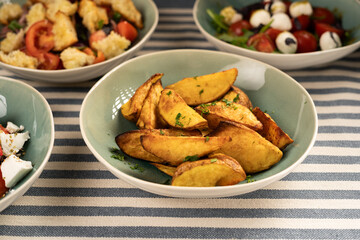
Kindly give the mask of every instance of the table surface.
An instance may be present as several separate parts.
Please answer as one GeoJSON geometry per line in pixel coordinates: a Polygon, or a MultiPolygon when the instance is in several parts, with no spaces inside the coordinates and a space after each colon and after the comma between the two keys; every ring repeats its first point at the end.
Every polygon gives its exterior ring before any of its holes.
{"type": "MultiPolygon", "coordinates": [[[[53,112],[55,123],[55,145],[48,164],[40,177],[26,193],[9,207],[0,213],[0,239],[18,239],[151,239],[295,239],[360,239],[360,50],[340,60],[318,67],[286,72],[304,86],[311,95],[315,103],[319,121],[318,135],[315,144],[307,158],[294,171],[281,180],[253,193],[231,197],[216,199],[184,199],[163,197],[142,191],[116,178],[91,154],[81,136],[79,124],[79,111],[84,97],[96,81],[71,84],[59,84],[21,80],[37,88],[45,97],[49,103],[53,112]]],[[[192,18],[193,0],[156,0],[160,15],[158,27],[150,40],[137,55],[141,55],[162,50],[183,48],[216,50],[199,32],[192,18]]],[[[20,79],[9,72],[0,69],[0,75],[20,79]]]]}

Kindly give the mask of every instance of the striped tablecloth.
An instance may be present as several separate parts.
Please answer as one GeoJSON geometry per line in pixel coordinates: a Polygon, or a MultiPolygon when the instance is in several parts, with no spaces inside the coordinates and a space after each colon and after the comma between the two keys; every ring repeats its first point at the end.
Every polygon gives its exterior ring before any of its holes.
{"type": "MultiPolygon", "coordinates": [[[[116,178],[99,163],[87,148],[81,136],[79,125],[79,112],[83,99],[95,81],[72,84],[56,84],[23,80],[39,90],[48,101],[54,114],[56,135],[55,144],[52,155],[43,173],[26,194],[0,214],[0,239],[133,239],[333,239],[360,239],[360,50],[340,60],[314,68],[287,72],[308,90],[315,102],[319,120],[319,132],[315,145],[304,162],[285,178],[253,193],[232,197],[217,199],[183,199],[163,197],[148,193],[133,187],[116,178]]],[[[184,48],[197,48],[215,50],[214,46],[208,43],[195,26],[192,15],[193,0],[157,0],[160,16],[158,27],[150,40],[138,55],[162,50],[184,48]]],[[[11,73],[0,69],[0,75],[18,78],[11,73]]]]}

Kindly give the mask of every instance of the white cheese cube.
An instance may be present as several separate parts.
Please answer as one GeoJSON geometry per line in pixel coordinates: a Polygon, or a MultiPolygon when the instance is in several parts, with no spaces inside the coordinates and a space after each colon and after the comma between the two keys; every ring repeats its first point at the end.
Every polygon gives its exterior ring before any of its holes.
{"type": "Polygon", "coordinates": [[[12,154],[16,154],[23,146],[25,142],[29,139],[30,139],[29,132],[27,131],[23,133],[4,134],[6,133],[2,132],[0,134],[0,140],[3,152],[3,154],[7,157],[11,155],[12,154]]]}
{"type": "Polygon", "coordinates": [[[6,130],[8,130],[10,134],[11,133],[15,133],[20,132],[24,130],[24,126],[20,125],[20,127],[11,122],[7,122],[6,130]]]}
{"type": "Polygon", "coordinates": [[[1,168],[2,176],[5,182],[5,186],[8,188],[12,188],[19,181],[32,170],[32,165],[30,161],[25,161],[14,155],[12,155],[7,158],[4,161],[1,165],[1,168]]]}

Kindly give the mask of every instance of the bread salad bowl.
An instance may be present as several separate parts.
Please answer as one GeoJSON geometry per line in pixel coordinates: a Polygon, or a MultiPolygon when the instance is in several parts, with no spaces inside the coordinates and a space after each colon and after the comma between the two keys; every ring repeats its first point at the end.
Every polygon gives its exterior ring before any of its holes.
{"type": "Polygon", "coordinates": [[[115,66],[131,57],[140,50],[156,28],[158,21],[158,11],[156,5],[150,0],[125,0],[121,1],[103,0],[81,0],[77,1],[61,0],[33,0],[25,2],[18,0],[0,5],[0,66],[28,79],[59,82],[86,81],[101,76],[115,66]]]}
{"type": "Polygon", "coordinates": [[[313,102],[305,89],[289,76],[269,65],[237,55],[215,51],[193,50],[174,50],[150,54],[135,58],[120,65],[108,73],[94,85],[85,98],[80,111],[80,126],[82,135],[87,145],[94,155],[114,174],[127,182],[147,191],[161,195],[177,197],[216,197],[236,195],[256,190],[285,176],[304,159],[314,142],[317,131],[317,116],[313,102]]]}
{"type": "Polygon", "coordinates": [[[4,210],[8,206],[27,191],[42,172],[51,154],[54,142],[54,123],[52,113],[49,105],[43,96],[37,90],[21,81],[4,77],[0,77],[0,211],[4,210]]]}
{"type": "Polygon", "coordinates": [[[360,6],[359,1],[315,0],[261,0],[239,1],[230,0],[225,2],[214,0],[196,0],[193,12],[195,22],[199,29],[208,40],[221,50],[239,54],[257,59],[273,65],[281,69],[297,69],[327,63],[341,58],[354,51],[360,47],[360,6]]]}

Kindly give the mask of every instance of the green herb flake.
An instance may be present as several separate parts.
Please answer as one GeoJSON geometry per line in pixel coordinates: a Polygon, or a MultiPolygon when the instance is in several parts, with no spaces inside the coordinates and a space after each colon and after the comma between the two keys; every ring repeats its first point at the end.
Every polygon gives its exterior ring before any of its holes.
{"type": "Polygon", "coordinates": [[[226,99],[222,99],[222,101],[227,105],[225,106],[230,106],[232,103],[233,102],[226,99]]]}
{"type": "Polygon", "coordinates": [[[164,133],[160,128],[160,135],[164,135],[164,133]]]}
{"type": "Polygon", "coordinates": [[[197,80],[197,76],[192,77],[196,80],[197,80]]]}
{"type": "Polygon", "coordinates": [[[211,137],[207,136],[206,135],[205,142],[208,142],[210,138],[211,137]]]}
{"type": "Polygon", "coordinates": [[[246,176],[247,183],[250,183],[255,181],[257,180],[253,179],[251,175],[247,175],[247,178],[246,176]]]}
{"type": "Polygon", "coordinates": [[[121,20],[122,15],[118,12],[114,12],[113,16],[113,20],[117,23],[121,20]]]}
{"type": "Polygon", "coordinates": [[[22,28],[23,28],[23,26],[19,24],[16,20],[12,20],[8,26],[8,28],[15,32],[16,31],[22,28]]]}
{"type": "Polygon", "coordinates": [[[173,91],[169,91],[169,92],[165,94],[169,96],[170,96],[172,92],[173,91]]]}
{"type": "Polygon", "coordinates": [[[239,94],[237,94],[235,98],[234,97],[233,102],[235,102],[239,101],[240,97],[239,99],[239,94]]]}
{"type": "Polygon", "coordinates": [[[104,25],[104,20],[102,19],[98,21],[98,29],[102,29],[104,25]]]}
{"type": "Polygon", "coordinates": [[[199,159],[198,155],[194,155],[192,156],[186,156],[184,160],[183,159],[184,162],[189,161],[197,161],[199,159]]]}
{"type": "Polygon", "coordinates": [[[211,163],[215,163],[217,160],[218,159],[214,158],[210,160],[211,163]]]}
{"type": "Polygon", "coordinates": [[[115,148],[111,148],[110,151],[112,153],[111,158],[112,158],[122,161],[125,159],[124,155],[122,155],[122,153],[119,149],[115,148]]]}
{"type": "Polygon", "coordinates": [[[198,87],[200,87],[200,85],[195,85],[198,87]]]}
{"type": "Polygon", "coordinates": [[[181,115],[181,113],[178,113],[175,119],[175,126],[178,126],[183,127],[183,125],[180,121],[181,115]]]}
{"type": "Polygon", "coordinates": [[[200,96],[204,91],[204,89],[201,89],[199,93],[200,96]]]}

